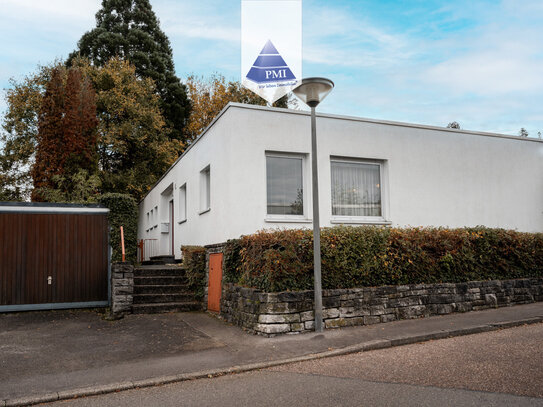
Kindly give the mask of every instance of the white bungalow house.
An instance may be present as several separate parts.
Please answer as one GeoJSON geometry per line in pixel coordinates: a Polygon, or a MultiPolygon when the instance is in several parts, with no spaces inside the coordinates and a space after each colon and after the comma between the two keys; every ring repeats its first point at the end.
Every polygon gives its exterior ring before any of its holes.
{"type": "MultiPolygon", "coordinates": [[[[535,232],[543,232],[543,142],[536,139],[319,113],[317,119],[321,226],[375,224],[379,225],[460,227],[481,225],[535,232]]],[[[218,243],[263,229],[311,227],[310,117],[308,112],[230,103],[161,178],[140,203],[138,237],[147,241],[147,255],[174,255],[179,259],[181,245],[204,245],[218,243]]]]}

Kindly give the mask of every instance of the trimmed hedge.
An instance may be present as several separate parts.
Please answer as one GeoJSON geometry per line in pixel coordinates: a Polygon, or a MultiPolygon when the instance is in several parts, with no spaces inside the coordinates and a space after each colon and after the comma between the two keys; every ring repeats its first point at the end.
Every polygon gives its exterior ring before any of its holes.
{"type": "Polygon", "coordinates": [[[132,196],[127,194],[113,193],[107,193],[99,196],[98,203],[110,209],[108,216],[110,231],[110,244],[112,248],[112,261],[122,261],[122,254],[120,232],[120,226],[123,226],[125,246],[125,257],[127,262],[135,263],[137,258],[137,235],[138,207],[136,202],[132,196]]]}
{"type": "MultiPolygon", "coordinates": [[[[481,227],[456,229],[434,228],[393,228],[366,226],[358,227],[340,227],[324,228],[321,234],[323,288],[329,289],[387,285],[451,282],[461,282],[481,280],[543,277],[543,233],[524,233],[508,230],[481,227]]],[[[225,281],[259,289],[268,292],[313,289],[313,261],[312,232],[308,230],[282,230],[278,231],[262,231],[255,234],[228,241],[225,250],[225,281]]]]}
{"type": "Polygon", "coordinates": [[[205,279],[206,275],[206,248],[199,246],[182,246],[181,248],[183,256],[183,264],[191,291],[194,293],[196,298],[200,300],[203,298],[206,283],[205,279]]]}

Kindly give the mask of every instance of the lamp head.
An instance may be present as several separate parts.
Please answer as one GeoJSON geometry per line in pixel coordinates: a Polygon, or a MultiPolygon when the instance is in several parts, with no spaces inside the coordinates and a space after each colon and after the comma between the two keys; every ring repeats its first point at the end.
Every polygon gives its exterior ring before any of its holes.
{"type": "Polygon", "coordinates": [[[293,93],[306,104],[311,107],[315,107],[330,93],[334,86],[334,83],[328,79],[319,77],[303,78],[301,84],[293,90],[293,93]]]}

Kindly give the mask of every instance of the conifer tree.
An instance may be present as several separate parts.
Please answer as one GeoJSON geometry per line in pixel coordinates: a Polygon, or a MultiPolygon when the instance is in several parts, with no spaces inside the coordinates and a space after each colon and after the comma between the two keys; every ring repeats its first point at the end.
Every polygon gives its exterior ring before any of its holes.
{"type": "Polygon", "coordinates": [[[41,106],[38,125],[36,156],[32,171],[34,187],[31,198],[36,201],[47,199],[47,191],[56,190],[62,195],[70,194],[71,184],[63,181],[72,178],[83,171],[87,175],[95,175],[97,171],[97,139],[96,130],[98,123],[96,112],[95,94],[90,81],[79,68],[72,68],[67,71],[63,68],[59,67],[52,70],[51,78],[47,85],[41,106]]]}
{"type": "Polygon", "coordinates": [[[49,189],[54,188],[52,177],[62,173],[60,162],[60,158],[58,154],[62,147],[62,135],[64,108],[64,86],[63,82],[64,68],[55,68],[47,85],[44,97],[41,106],[38,122],[37,144],[35,160],[31,173],[34,186],[32,193],[32,201],[42,201],[43,199],[39,191],[41,189],[49,189]]]}
{"type": "Polygon", "coordinates": [[[149,0],[102,0],[102,7],[96,14],[96,27],[83,35],[78,44],[78,49],[69,56],[68,65],[78,55],[86,57],[96,66],[104,66],[112,57],[119,57],[127,60],[136,67],[137,76],[151,78],[155,83],[157,91],[160,97],[160,107],[166,122],[166,129],[169,133],[169,138],[178,140],[180,148],[186,143],[182,132],[190,111],[190,103],[187,97],[185,87],[175,73],[171,46],[168,38],[160,28],[158,19],[152,9],[149,0]]]}
{"type": "Polygon", "coordinates": [[[63,139],[64,147],[61,153],[63,170],[64,175],[72,176],[81,170],[85,170],[90,173],[94,173],[98,170],[97,140],[97,130],[98,123],[96,107],[95,92],[88,76],[84,76],[81,70],[72,68],[68,72],[65,94],[65,111],[63,131],[63,139]]]}

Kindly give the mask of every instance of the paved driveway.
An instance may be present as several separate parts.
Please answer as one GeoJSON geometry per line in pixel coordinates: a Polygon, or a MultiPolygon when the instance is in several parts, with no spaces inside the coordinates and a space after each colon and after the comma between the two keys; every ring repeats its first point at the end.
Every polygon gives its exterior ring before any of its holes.
{"type": "MultiPolygon", "coordinates": [[[[32,387],[53,390],[65,380],[76,377],[81,372],[94,372],[97,378],[110,375],[115,379],[115,371],[121,365],[132,362],[144,365],[150,361],[224,346],[223,344],[187,324],[182,318],[183,314],[177,313],[146,315],[133,315],[117,321],[106,321],[95,311],[77,310],[79,311],[58,311],[0,314],[0,395],[4,398],[20,395],[20,388],[26,387],[25,394],[33,394],[32,387]],[[44,382],[51,381],[50,386],[43,386],[44,382]],[[26,382],[28,387],[20,385],[26,382]]],[[[81,377],[80,385],[91,385],[93,374],[81,377]]]]}

